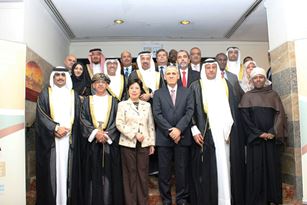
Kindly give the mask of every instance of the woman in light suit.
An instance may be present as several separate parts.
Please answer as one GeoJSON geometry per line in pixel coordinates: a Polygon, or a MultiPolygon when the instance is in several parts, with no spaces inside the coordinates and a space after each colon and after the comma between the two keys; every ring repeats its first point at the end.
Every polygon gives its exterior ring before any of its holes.
{"type": "Polygon", "coordinates": [[[128,82],[128,89],[129,99],[118,104],[118,109],[116,119],[116,127],[121,133],[119,141],[119,145],[121,145],[122,169],[123,173],[124,195],[126,205],[144,205],[148,204],[148,183],[149,179],[148,175],[149,161],[149,155],[154,154],[155,136],[155,130],[151,107],[150,103],[143,101],[139,99],[141,93],[142,83],[139,79],[136,79],[128,82]]]}

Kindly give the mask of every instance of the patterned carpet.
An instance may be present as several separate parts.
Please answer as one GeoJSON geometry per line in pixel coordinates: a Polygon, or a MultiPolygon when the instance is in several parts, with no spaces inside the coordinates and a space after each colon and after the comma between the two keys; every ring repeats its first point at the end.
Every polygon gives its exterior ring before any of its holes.
{"type": "MultiPolygon", "coordinates": [[[[149,186],[149,205],[162,205],[158,188],[158,181],[157,177],[151,176],[150,175],[149,186]]],[[[27,205],[35,205],[36,193],[35,177],[30,180],[30,184],[28,188],[29,191],[27,191],[27,205]]],[[[175,191],[175,187],[173,185],[172,192],[173,197],[175,194],[174,189],[175,191]]],[[[173,200],[174,202],[174,199],[173,200]]]]}
{"type": "MultiPolygon", "coordinates": [[[[158,181],[157,177],[151,176],[150,175],[149,190],[149,205],[162,205],[158,188],[158,181]]],[[[289,185],[283,184],[283,201],[284,201],[283,205],[299,205],[303,204],[299,201],[293,200],[294,196],[294,190],[293,186],[289,185]]],[[[28,188],[27,197],[27,205],[35,205],[36,191],[35,182],[35,178],[30,179],[30,184],[28,188]]],[[[175,205],[174,201],[175,197],[175,189],[174,184],[172,187],[173,205],[175,205]]],[[[172,181],[174,182],[174,177],[172,181]]]]}

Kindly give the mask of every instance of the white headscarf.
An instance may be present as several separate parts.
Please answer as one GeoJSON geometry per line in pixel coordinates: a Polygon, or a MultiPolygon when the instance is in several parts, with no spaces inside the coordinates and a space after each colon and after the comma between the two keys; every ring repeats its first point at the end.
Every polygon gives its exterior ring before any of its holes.
{"type": "Polygon", "coordinates": [[[239,48],[235,47],[229,47],[226,52],[227,58],[227,65],[228,71],[238,76],[239,76],[241,63],[240,62],[240,52],[239,48]],[[233,50],[237,50],[238,52],[238,56],[237,61],[230,61],[229,58],[228,52],[233,50]]]}
{"type": "MultiPolygon", "coordinates": [[[[59,66],[54,68],[50,76],[50,80],[49,81],[51,89],[49,96],[50,106],[52,106],[53,112],[53,120],[58,123],[60,127],[64,127],[71,130],[74,117],[74,107],[75,105],[74,96],[72,92],[72,81],[68,71],[65,67],[59,66]],[[61,87],[55,86],[53,78],[56,73],[65,73],[66,79],[66,84],[61,87]]],[[[56,182],[57,194],[56,199],[57,203],[62,201],[62,202],[67,200],[66,192],[67,172],[68,165],[69,141],[70,131],[63,137],[59,138],[55,137],[56,163],[56,172],[57,184],[56,182]]]]}
{"type": "Polygon", "coordinates": [[[64,126],[70,129],[72,116],[74,115],[74,96],[73,98],[71,94],[72,86],[72,81],[69,74],[68,70],[64,67],[63,66],[59,66],[55,68],[54,68],[50,76],[50,86],[52,90],[50,94],[49,99],[52,103],[54,112],[54,120],[59,123],[60,123],[61,126],[64,126]],[[54,84],[54,80],[53,80],[55,73],[65,73],[66,79],[66,83],[63,87],[59,87],[54,84]]]}
{"type": "Polygon", "coordinates": [[[233,120],[229,104],[227,93],[225,87],[225,79],[221,79],[221,75],[217,74],[215,79],[208,79],[205,72],[205,66],[208,64],[217,64],[217,73],[219,70],[219,66],[217,62],[213,59],[207,59],[203,65],[201,70],[202,92],[202,97],[204,105],[208,107],[208,115],[210,127],[212,132],[213,138],[219,137],[223,137],[227,141],[229,138],[233,122],[233,120]]]}
{"type": "MultiPolygon", "coordinates": [[[[266,73],[264,69],[259,67],[257,67],[253,69],[250,75],[250,81],[253,81],[251,80],[258,75],[263,75],[265,78],[266,79],[264,87],[266,87],[272,84],[271,81],[268,80],[266,76],[266,73]]],[[[252,82],[250,83],[251,85],[251,90],[254,89],[254,84],[252,82]]]]}
{"type": "Polygon", "coordinates": [[[248,76],[247,69],[248,65],[252,63],[256,66],[257,66],[256,62],[254,61],[247,61],[244,65],[244,70],[243,74],[242,81],[240,81],[240,85],[244,92],[246,92],[252,89],[252,83],[250,81],[250,76],[248,76]]]}
{"type": "Polygon", "coordinates": [[[142,75],[142,77],[144,81],[145,82],[147,87],[151,89],[153,93],[156,89],[156,77],[155,64],[152,57],[151,53],[140,53],[137,58],[137,65],[142,75]],[[145,71],[142,67],[141,60],[141,56],[143,56],[144,55],[149,55],[150,57],[150,68],[146,70],[145,71]]]}
{"type": "Polygon", "coordinates": [[[109,88],[111,88],[112,92],[117,96],[121,95],[120,94],[121,86],[120,88],[121,82],[121,66],[119,61],[117,60],[119,59],[107,59],[104,64],[104,67],[106,70],[105,74],[109,77],[111,81],[109,85],[109,88]],[[116,69],[115,76],[108,75],[107,67],[107,63],[109,62],[117,62],[117,67],[116,69]]]}
{"type": "MultiPolygon", "coordinates": [[[[105,56],[103,54],[101,49],[99,48],[95,48],[90,50],[89,49],[88,59],[90,63],[90,67],[93,68],[94,66],[94,64],[91,59],[92,53],[92,52],[96,51],[100,52],[101,56],[100,63],[99,62],[100,66],[100,72],[103,73],[104,71],[105,66],[104,68],[105,56]]],[[[97,73],[92,73],[95,74],[97,73]]]]}
{"type": "Polygon", "coordinates": [[[73,89],[72,88],[72,82],[71,78],[69,74],[69,72],[65,67],[61,66],[56,66],[58,67],[53,68],[53,70],[50,75],[50,77],[49,84],[51,88],[57,87],[58,86],[54,85],[54,80],[53,80],[55,72],[56,73],[65,73],[66,78],[66,82],[65,86],[62,86],[68,89],[69,90],[73,89]]]}

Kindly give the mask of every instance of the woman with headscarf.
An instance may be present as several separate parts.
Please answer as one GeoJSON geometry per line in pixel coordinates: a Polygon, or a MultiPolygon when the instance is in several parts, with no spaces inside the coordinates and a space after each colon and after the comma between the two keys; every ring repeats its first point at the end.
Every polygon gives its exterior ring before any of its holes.
{"type": "Polygon", "coordinates": [[[193,119],[192,134],[195,142],[192,146],[191,153],[192,176],[191,193],[191,204],[196,205],[210,204],[211,205],[228,205],[232,204],[241,205],[245,204],[244,199],[244,142],[241,138],[238,119],[237,104],[231,85],[227,80],[221,78],[221,75],[216,75],[219,68],[218,63],[212,59],[207,59],[203,65],[201,72],[201,79],[192,83],[190,87],[193,93],[195,101],[195,107],[193,119]]]}
{"type": "Polygon", "coordinates": [[[78,62],[74,64],[73,63],[71,77],[73,85],[73,89],[76,91],[79,96],[86,96],[90,95],[90,84],[88,84],[85,73],[85,68],[83,64],[79,62],[78,62]]]}
{"type": "Polygon", "coordinates": [[[250,74],[253,69],[257,66],[255,61],[246,61],[248,62],[244,63],[244,70],[243,74],[242,81],[240,81],[240,85],[243,91],[246,92],[250,90],[251,90],[252,84],[250,81],[250,74]]]}

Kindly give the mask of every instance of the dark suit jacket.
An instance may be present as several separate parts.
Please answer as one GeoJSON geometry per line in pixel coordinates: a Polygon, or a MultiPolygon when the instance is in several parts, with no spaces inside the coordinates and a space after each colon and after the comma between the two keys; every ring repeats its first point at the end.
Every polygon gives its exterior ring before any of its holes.
{"type": "MultiPolygon", "coordinates": [[[[160,75],[160,84],[159,88],[164,87],[167,85],[166,81],[164,79],[164,75],[160,75]]],[[[159,66],[156,64],[155,66],[155,70],[158,72],[160,72],[159,66]]],[[[168,63],[167,67],[169,65],[168,63]]]]}
{"type": "Polygon", "coordinates": [[[224,71],[226,72],[228,82],[230,83],[234,91],[234,93],[238,101],[239,102],[240,102],[242,95],[243,97],[244,92],[241,87],[239,83],[238,79],[236,75],[228,71],[224,71]]]}
{"type": "Polygon", "coordinates": [[[191,120],[193,115],[194,109],[194,99],[192,93],[189,88],[185,88],[178,86],[177,87],[176,101],[175,106],[173,105],[169,91],[167,87],[163,87],[156,91],[155,91],[153,99],[153,113],[156,125],[156,146],[174,146],[176,145],[170,137],[169,134],[169,128],[175,127],[181,130],[181,140],[179,141],[179,145],[189,146],[192,142],[191,127],[191,120]]]}
{"type": "MultiPolygon", "coordinates": [[[[200,71],[201,73],[203,63],[204,62],[200,62],[200,71]]],[[[191,69],[192,69],[191,63],[189,63],[188,68],[191,69]]],[[[196,72],[197,72],[197,71],[196,70],[196,72]]]]}
{"type": "MultiPolygon", "coordinates": [[[[187,87],[189,87],[191,83],[199,79],[200,79],[200,72],[195,71],[190,68],[192,67],[188,67],[188,76],[187,83],[187,87]]],[[[181,75],[179,72],[180,78],[180,80],[179,78],[177,85],[178,83],[178,86],[182,87],[182,82],[181,75]]]]}
{"type": "Polygon", "coordinates": [[[132,63],[132,69],[130,75],[129,74],[127,78],[124,74],[124,67],[121,63],[121,74],[125,76],[125,86],[127,87],[129,77],[132,73],[133,71],[138,69],[136,64],[134,63],[132,63]]]}

